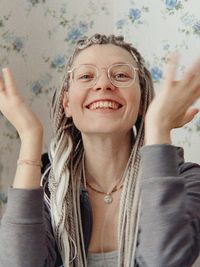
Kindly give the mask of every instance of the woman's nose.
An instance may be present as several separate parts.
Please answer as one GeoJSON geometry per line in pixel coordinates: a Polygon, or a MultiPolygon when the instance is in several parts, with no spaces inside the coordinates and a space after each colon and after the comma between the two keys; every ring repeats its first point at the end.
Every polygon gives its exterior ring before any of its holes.
{"type": "Polygon", "coordinates": [[[100,73],[99,71],[99,77],[98,75],[96,83],[93,88],[95,90],[103,90],[101,89],[108,90],[114,90],[116,88],[111,82],[106,69],[102,69],[100,73]]]}

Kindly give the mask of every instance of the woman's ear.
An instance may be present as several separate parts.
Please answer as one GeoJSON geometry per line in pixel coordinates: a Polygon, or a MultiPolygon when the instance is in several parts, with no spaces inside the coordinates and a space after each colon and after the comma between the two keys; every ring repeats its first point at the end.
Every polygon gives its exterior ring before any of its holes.
{"type": "Polygon", "coordinates": [[[69,102],[69,95],[67,91],[64,92],[63,101],[63,106],[65,113],[66,117],[68,117],[68,118],[72,116],[70,107],[69,102]]]}

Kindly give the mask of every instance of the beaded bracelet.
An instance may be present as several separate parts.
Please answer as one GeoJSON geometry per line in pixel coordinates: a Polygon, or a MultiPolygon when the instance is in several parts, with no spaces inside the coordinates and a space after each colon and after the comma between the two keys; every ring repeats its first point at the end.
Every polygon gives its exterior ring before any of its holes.
{"type": "Polygon", "coordinates": [[[17,165],[21,165],[24,164],[33,166],[37,166],[42,167],[42,162],[40,161],[28,160],[24,159],[20,159],[17,161],[17,165]]]}

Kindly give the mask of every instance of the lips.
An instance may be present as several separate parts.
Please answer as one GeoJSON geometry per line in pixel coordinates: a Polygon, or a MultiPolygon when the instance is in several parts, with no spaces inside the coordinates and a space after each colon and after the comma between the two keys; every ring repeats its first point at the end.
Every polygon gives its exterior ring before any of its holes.
{"type": "Polygon", "coordinates": [[[91,110],[104,109],[109,109],[116,110],[122,107],[122,104],[116,101],[112,100],[97,100],[99,101],[94,101],[88,105],[86,107],[91,110]]]}

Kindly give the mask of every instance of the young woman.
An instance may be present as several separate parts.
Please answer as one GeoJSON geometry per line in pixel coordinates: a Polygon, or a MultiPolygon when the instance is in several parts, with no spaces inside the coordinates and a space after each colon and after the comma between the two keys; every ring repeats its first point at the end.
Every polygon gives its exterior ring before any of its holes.
{"type": "Polygon", "coordinates": [[[183,157],[183,149],[171,145],[170,133],[173,128],[181,127],[193,119],[199,110],[191,105],[200,97],[200,59],[193,65],[179,82],[174,82],[177,62],[177,56],[171,56],[167,65],[166,77],[162,91],[149,105],[154,95],[152,81],[143,59],[137,50],[120,37],[96,34],[78,42],[68,63],[62,87],[54,93],[52,105],[52,120],[55,135],[50,144],[49,155],[50,164],[46,166],[41,182],[41,160],[43,128],[39,120],[26,105],[16,89],[10,69],[3,69],[3,77],[0,82],[0,110],[14,126],[17,130],[21,139],[21,147],[16,174],[12,187],[9,188],[7,209],[2,220],[0,244],[0,266],[31,267],[87,266],[92,267],[104,266],[147,267],[190,267],[197,257],[199,252],[200,167],[196,164],[185,163],[183,157]],[[43,208],[43,198],[45,203],[43,208]]]}

